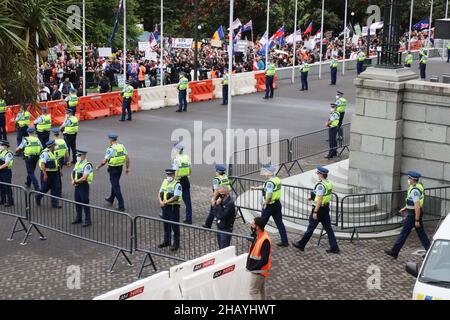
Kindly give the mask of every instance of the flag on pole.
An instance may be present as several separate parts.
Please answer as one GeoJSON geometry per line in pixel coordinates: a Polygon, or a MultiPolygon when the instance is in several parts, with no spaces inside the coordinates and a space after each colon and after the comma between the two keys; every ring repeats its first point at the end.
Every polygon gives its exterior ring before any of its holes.
{"type": "Polygon", "coordinates": [[[212,40],[223,40],[225,38],[222,26],[220,26],[216,31],[212,37],[212,40]]]}
{"type": "Polygon", "coordinates": [[[413,25],[412,29],[415,30],[419,30],[428,29],[429,27],[429,19],[425,19],[420,21],[419,22],[414,25],[413,25]]]}
{"type": "MultiPolygon", "coordinates": [[[[231,26],[233,30],[234,30],[242,26],[242,24],[240,20],[239,19],[238,17],[234,22],[233,20],[232,26],[231,26]]],[[[226,29],[229,30],[229,29],[230,28],[226,29]]]]}
{"type": "Polygon", "coordinates": [[[354,32],[353,28],[350,22],[345,28],[339,35],[339,37],[340,37],[344,36],[344,32],[347,38],[349,38],[351,33],[355,33],[354,32]]]}
{"type": "Polygon", "coordinates": [[[157,41],[153,32],[152,34],[151,32],[149,41],[150,43],[150,47],[153,48],[156,46],[157,46],[157,41]]]}
{"type": "Polygon", "coordinates": [[[235,43],[239,40],[241,40],[242,34],[242,27],[241,27],[238,32],[234,38],[234,43],[235,43]]]}
{"type": "Polygon", "coordinates": [[[118,24],[120,16],[121,11],[123,8],[123,0],[120,0],[119,3],[115,21],[112,33],[110,36],[109,41],[111,47],[112,47],[112,43],[114,39],[115,35],[115,34],[117,31],[118,24]]]}
{"type": "Polygon", "coordinates": [[[253,29],[252,20],[249,21],[249,22],[242,27],[242,32],[246,32],[251,30],[253,29]]]}
{"type": "Polygon", "coordinates": [[[362,33],[361,27],[360,26],[358,22],[354,27],[355,35],[358,36],[362,33]]]}
{"type": "Polygon", "coordinates": [[[306,35],[312,32],[313,30],[313,22],[311,21],[306,29],[305,28],[304,35],[306,35]]]}
{"type": "Polygon", "coordinates": [[[159,39],[158,27],[159,26],[155,25],[154,32],[153,31],[154,38],[157,42],[159,39]]]}
{"type": "Polygon", "coordinates": [[[265,46],[268,40],[268,37],[267,30],[259,41],[259,43],[263,46],[265,46]]]}
{"type": "Polygon", "coordinates": [[[285,34],[284,27],[283,25],[282,27],[278,29],[276,33],[274,33],[272,37],[269,39],[272,41],[279,41],[279,39],[283,39],[284,37],[284,32],[285,34]]]}

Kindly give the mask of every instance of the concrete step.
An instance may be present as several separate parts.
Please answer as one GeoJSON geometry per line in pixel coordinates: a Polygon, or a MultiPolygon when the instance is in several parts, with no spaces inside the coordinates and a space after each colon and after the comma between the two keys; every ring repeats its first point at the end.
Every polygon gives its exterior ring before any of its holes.
{"type": "Polygon", "coordinates": [[[337,171],[341,174],[345,176],[348,176],[349,160],[347,159],[348,160],[344,160],[338,163],[339,165],[337,167],[337,171]]]}
{"type": "Polygon", "coordinates": [[[348,176],[344,174],[337,170],[336,170],[329,174],[328,179],[334,183],[339,183],[345,185],[349,184],[348,183],[348,176]]]}
{"type": "MultiPolygon", "coordinates": [[[[354,188],[349,186],[348,185],[339,183],[332,180],[331,180],[333,187],[333,192],[338,192],[340,193],[349,195],[350,194],[354,194],[354,188]]],[[[310,180],[314,187],[314,185],[319,181],[312,175],[311,175],[310,180]]]]}

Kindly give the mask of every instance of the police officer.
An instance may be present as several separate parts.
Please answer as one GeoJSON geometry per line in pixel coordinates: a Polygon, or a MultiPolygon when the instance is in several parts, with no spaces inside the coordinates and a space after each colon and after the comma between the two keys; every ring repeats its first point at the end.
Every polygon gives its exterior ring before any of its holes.
{"type": "MultiPolygon", "coordinates": [[[[23,138],[27,136],[28,136],[27,130],[30,123],[30,119],[31,115],[27,110],[27,106],[24,104],[21,105],[21,110],[16,117],[15,122],[16,120],[17,134],[16,138],[17,140],[17,147],[21,143],[23,138]]],[[[17,156],[21,156],[23,154],[19,153],[14,154],[17,156]]]]}
{"type": "Polygon", "coordinates": [[[358,75],[363,72],[364,60],[365,62],[366,56],[364,52],[364,49],[362,47],[358,49],[360,50],[359,51],[357,57],[357,75],[358,75]]]}
{"type": "MultiPolygon", "coordinates": [[[[9,149],[10,143],[6,140],[1,140],[0,143],[1,147],[0,156],[0,182],[7,184],[12,184],[12,169],[14,161],[14,157],[12,153],[9,149]]],[[[10,185],[0,184],[0,204],[5,205],[5,207],[9,207],[14,205],[13,193],[10,185]]]]}
{"type": "Polygon", "coordinates": [[[190,184],[189,177],[192,171],[191,163],[188,155],[183,154],[184,147],[179,143],[174,146],[174,151],[175,155],[172,169],[176,170],[176,177],[179,181],[183,189],[182,198],[186,208],[185,218],[182,223],[192,224],[192,208],[190,192],[190,184]]]}
{"type": "MultiPolygon", "coordinates": [[[[236,210],[234,202],[227,187],[222,186],[217,189],[218,197],[211,202],[212,208],[212,213],[217,220],[217,230],[225,232],[232,233],[235,219],[236,215],[236,210]]],[[[219,250],[230,246],[231,240],[231,235],[222,233],[217,233],[218,242],[219,250]]]]}
{"type": "MultiPolygon", "coordinates": [[[[231,188],[230,182],[227,175],[226,174],[226,170],[225,166],[221,164],[218,164],[215,166],[216,174],[213,180],[213,185],[212,190],[213,192],[213,196],[211,200],[211,203],[215,203],[219,195],[219,188],[224,187],[228,189],[230,192],[231,188]]],[[[213,209],[213,204],[210,209],[210,211],[206,219],[204,224],[202,226],[205,228],[211,228],[214,219],[214,215],[212,211],[213,209]]]]}
{"type": "Polygon", "coordinates": [[[265,97],[262,99],[266,99],[273,98],[274,94],[274,80],[276,73],[276,67],[274,63],[270,63],[267,69],[265,75],[266,75],[265,86],[266,86],[265,97]],[[269,94],[270,92],[270,96],[269,94]]]}
{"type": "Polygon", "coordinates": [[[32,183],[35,190],[38,191],[40,190],[39,184],[36,178],[35,174],[35,170],[39,159],[39,155],[41,154],[43,147],[40,141],[35,134],[35,128],[31,127],[27,128],[28,137],[24,137],[20,145],[16,148],[16,153],[23,150],[23,153],[27,172],[27,176],[25,184],[27,188],[30,188],[32,183]]]}
{"type": "MultiPolygon", "coordinates": [[[[157,195],[158,200],[162,210],[162,218],[167,221],[179,223],[180,217],[180,207],[182,195],[182,187],[179,181],[176,179],[175,174],[176,170],[172,169],[166,169],[167,178],[163,182],[157,195]]],[[[178,224],[164,223],[164,241],[157,247],[162,248],[167,247],[171,245],[172,232],[173,230],[174,238],[173,244],[170,248],[171,251],[175,251],[179,249],[180,243],[180,229],[178,224]]]]}
{"type": "Polygon", "coordinates": [[[339,113],[340,115],[338,127],[339,127],[338,132],[339,139],[341,139],[342,141],[343,135],[342,126],[347,106],[347,101],[345,97],[344,99],[344,93],[340,91],[337,91],[335,105],[336,103],[337,108],[336,109],[339,113]]]}
{"type": "Polygon", "coordinates": [[[420,78],[421,80],[425,80],[426,78],[426,67],[429,60],[427,50],[423,48],[421,48],[419,53],[420,57],[419,63],[420,73],[420,78]]]}
{"type": "Polygon", "coordinates": [[[450,42],[448,42],[447,49],[447,63],[449,63],[450,61],[450,42]]]}
{"type": "Polygon", "coordinates": [[[76,164],[76,142],[77,134],[79,130],[79,120],[74,114],[72,109],[67,109],[67,114],[66,119],[62,125],[59,129],[63,132],[64,139],[67,145],[69,151],[72,155],[72,164],[76,164]]]}
{"type": "Polygon", "coordinates": [[[329,151],[327,156],[325,156],[326,159],[330,159],[336,156],[337,156],[337,136],[339,125],[340,114],[339,113],[336,109],[337,108],[337,104],[332,102],[331,106],[331,110],[329,118],[326,124],[328,128],[329,135],[328,139],[329,143],[329,151]]]}
{"type": "Polygon", "coordinates": [[[110,133],[108,137],[110,144],[106,151],[105,157],[102,161],[96,168],[97,171],[102,167],[108,163],[108,171],[110,178],[111,188],[111,192],[109,197],[105,199],[108,203],[112,205],[116,197],[119,206],[118,209],[120,211],[125,211],[124,200],[121,191],[120,184],[120,180],[123,170],[123,166],[126,166],[125,172],[128,176],[129,171],[130,161],[127,151],[123,144],[117,143],[118,135],[114,133],[110,133]]]}
{"type": "Polygon", "coordinates": [[[41,107],[42,113],[34,122],[35,127],[37,131],[37,135],[40,141],[43,146],[48,142],[50,136],[51,126],[51,115],[47,113],[47,107],[41,107]]]}
{"type": "Polygon", "coordinates": [[[118,121],[125,121],[125,116],[127,112],[128,117],[127,118],[128,121],[132,121],[132,112],[131,107],[132,97],[134,92],[134,88],[130,85],[130,81],[126,79],[124,88],[122,91],[123,102],[122,103],[122,112],[121,119],[118,121]]]}
{"type": "Polygon", "coordinates": [[[68,168],[71,164],[70,162],[69,153],[68,149],[67,144],[64,139],[60,138],[60,132],[59,128],[53,128],[52,131],[55,142],[55,154],[59,164],[59,167],[62,169],[65,164],[68,168]]]}
{"type": "Polygon", "coordinates": [[[179,105],[178,111],[177,109],[176,112],[186,112],[187,110],[187,91],[189,83],[189,80],[188,80],[183,72],[181,72],[179,82],[177,87],[178,91],[179,105]]]}
{"type": "Polygon", "coordinates": [[[413,62],[413,56],[411,52],[411,51],[408,50],[407,53],[405,60],[405,67],[409,67],[410,68],[413,62]]]}
{"type": "Polygon", "coordinates": [[[424,186],[419,180],[421,176],[420,172],[410,171],[408,173],[408,183],[409,187],[407,193],[406,204],[400,211],[403,215],[406,211],[406,217],[400,234],[392,248],[385,250],[385,253],[397,259],[399,253],[411,231],[414,227],[425,250],[428,250],[430,246],[430,241],[424,230],[423,222],[422,221],[423,213],[422,209],[424,204],[424,186]]]}
{"type": "Polygon", "coordinates": [[[301,61],[303,62],[300,64],[301,85],[301,87],[300,91],[308,91],[308,75],[310,68],[309,64],[305,61],[301,61]]]}
{"type": "MultiPolygon", "coordinates": [[[[40,156],[39,162],[39,166],[41,170],[41,175],[40,177],[41,183],[40,193],[46,193],[51,190],[51,195],[57,197],[61,197],[61,174],[58,162],[55,153],[55,140],[51,140],[47,142],[46,147],[43,151],[40,156]]],[[[51,200],[53,208],[62,208],[58,203],[57,199],[52,197],[51,200]]],[[[39,194],[36,197],[36,204],[40,207],[43,195],[39,194]]]]}
{"type": "Polygon", "coordinates": [[[222,105],[227,105],[228,103],[228,93],[229,75],[228,70],[229,69],[225,68],[222,82],[222,90],[223,100],[222,105]]]}
{"type": "Polygon", "coordinates": [[[6,122],[6,112],[7,108],[6,101],[0,95],[0,139],[5,140],[7,139],[6,122]]]}
{"type": "Polygon", "coordinates": [[[312,213],[309,218],[309,224],[305,233],[301,240],[292,243],[294,247],[298,248],[300,251],[304,251],[306,245],[311,237],[319,222],[321,223],[328,236],[330,247],[331,248],[325,251],[328,253],[339,253],[340,251],[331,224],[331,220],[329,212],[330,210],[329,206],[331,199],[331,195],[333,187],[331,182],[327,179],[329,170],[320,166],[318,166],[316,171],[319,181],[314,187],[310,197],[307,199],[313,201],[312,213]]]}
{"type": "Polygon", "coordinates": [[[282,206],[280,201],[281,195],[281,188],[282,186],[281,181],[276,175],[276,169],[273,165],[269,164],[262,167],[261,173],[266,179],[262,187],[251,187],[251,190],[262,190],[264,201],[261,216],[266,224],[269,220],[271,216],[272,217],[277,227],[282,241],[276,244],[281,247],[285,247],[289,246],[289,244],[285,226],[283,222],[282,215],[282,206]]]}
{"type": "Polygon", "coordinates": [[[72,88],[69,90],[69,94],[65,99],[65,100],[67,104],[67,109],[72,109],[73,111],[74,116],[76,113],[77,106],[79,101],[78,100],[77,92],[76,89],[72,88]]]}
{"type": "MultiPolygon", "coordinates": [[[[72,184],[75,188],[75,201],[79,203],[89,204],[89,193],[90,185],[93,181],[94,175],[93,170],[93,166],[86,158],[87,152],[82,150],[77,150],[77,161],[74,167],[71,177],[72,184]]],[[[76,204],[76,217],[72,224],[78,224],[82,223],[82,212],[84,207],[85,216],[85,220],[81,227],[87,227],[92,224],[90,211],[90,207],[76,204]]]]}
{"type": "Polygon", "coordinates": [[[337,70],[339,63],[335,55],[334,55],[331,61],[330,66],[331,81],[330,85],[336,85],[337,77],[337,70]]]}

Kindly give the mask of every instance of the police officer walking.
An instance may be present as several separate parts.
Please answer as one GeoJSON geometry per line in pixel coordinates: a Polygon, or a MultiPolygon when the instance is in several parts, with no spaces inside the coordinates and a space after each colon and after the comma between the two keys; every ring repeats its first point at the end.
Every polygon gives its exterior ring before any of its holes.
{"type": "MultiPolygon", "coordinates": [[[[39,162],[39,166],[41,170],[41,177],[40,175],[41,184],[40,193],[46,193],[51,190],[51,195],[57,197],[61,197],[61,174],[58,162],[55,153],[55,140],[51,140],[47,142],[46,147],[43,151],[40,156],[39,162]]],[[[62,208],[58,203],[57,199],[51,197],[52,208],[62,208]]],[[[36,197],[36,204],[40,207],[43,195],[39,194],[36,197]]]]}
{"type": "Polygon", "coordinates": [[[450,42],[448,42],[447,49],[447,63],[449,63],[450,61],[450,42]]]}
{"type": "Polygon", "coordinates": [[[49,140],[51,128],[51,115],[47,113],[47,107],[41,107],[42,113],[34,122],[35,127],[37,131],[37,135],[42,145],[44,146],[49,140]]]}
{"type": "MultiPolygon", "coordinates": [[[[212,208],[212,212],[213,216],[217,219],[217,229],[224,232],[231,233],[233,232],[233,226],[235,221],[236,215],[236,210],[233,198],[230,195],[230,191],[226,186],[222,186],[217,189],[218,195],[217,199],[211,201],[212,208]]],[[[217,233],[218,242],[219,250],[230,246],[231,240],[231,235],[222,233],[217,233]]]]}
{"type": "Polygon", "coordinates": [[[69,95],[67,96],[65,100],[67,104],[67,109],[72,109],[73,111],[73,113],[75,116],[77,107],[79,101],[78,100],[77,91],[73,88],[72,87],[69,91],[69,95]]]}
{"type": "Polygon", "coordinates": [[[178,224],[173,224],[169,222],[179,223],[180,217],[180,207],[182,195],[182,187],[179,181],[175,177],[176,170],[172,169],[166,169],[167,178],[163,182],[157,195],[158,200],[162,209],[162,216],[164,220],[169,221],[164,223],[164,241],[157,247],[162,248],[170,246],[170,251],[175,251],[179,249],[180,245],[180,228],[178,224]],[[172,247],[171,245],[172,231],[173,233],[174,240],[172,247]]]}
{"type": "Polygon", "coordinates": [[[229,75],[228,70],[229,69],[225,68],[222,82],[222,92],[223,100],[222,105],[227,105],[228,103],[228,93],[229,75]]]}
{"type": "Polygon", "coordinates": [[[1,140],[5,140],[7,139],[6,120],[6,112],[7,108],[6,101],[0,95],[0,138],[1,140]]]}
{"type": "Polygon", "coordinates": [[[319,181],[315,186],[308,200],[312,200],[313,202],[312,212],[309,218],[309,223],[306,232],[301,240],[292,243],[294,247],[298,248],[300,251],[304,251],[305,247],[319,223],[321,223],[328,236],[330,247],[331,248],[325,251],[328,253],[339,253],[340,251],[331,225],[330,210],[329,206],[332,195],[331,195],[333,187],[331,182],[327,179],[329,170],[318,165],[317,170],[317,174],[319,181]]]}
{"type": "Polygon", "coordinates": [[[281,181],[276,175],[276,168],[272,165],[264,165],[261,171],[261,175],[265,176],[266,180],[262,187],[251,187],[251,190],[262,190],[264,201],[262,209],[261,218],[267,223],[272,216],[280,234],[281,242],[276,244],[281,247],[288,247],[289,245],[286,229],[282,217],[282,206],[280,201],[281,195],[281,188],[282,186],[281,181]]]}
{"type": "Polygon", "coordinates": [[[342,126],[347,106],[347,101],[344,97],[344,93],[340,91],[337,91],[336,99],[335,103],[337,107],[336,109],[339,113],[340,117],[339,116],[338,133],[339,139],[343,140],[343,133],[342,126]]]}
{"type": "Polygon", "coordinates": [[[74,114],[72,109],[67,109],[67,114],[66,119],[62,125],[59,129],[63,132],[64,139],[67,145],[69,152],[72,156],[72,164],[76,164],[76,142],[77,134],[79,130],[79,120],[74,114]]]}
{"type": "Polygon", "coordinates": [[[308,75],[310,68],[309,64],[307,62],[303,61],[302,62],[300,65],[301,84],[301,88],[300,91],[308,91],[308,75]]]}
{"type": "Polygon", "coordinates": [[[426,67],[429,60],[427,51],[423,48],[421,48],[419,53],[420,57],[419,63],[420,73],[420,78],[421,80],[425,80],[426,78],[426,67]]]}
{"type": "Polygon", "coordinates": [[[328,120],[326,124],[328,128],[329,138],[328,136],[329,146],[329,151],[327,156],[325,156],[326,159],[330,159],[336,156],[337,156],[337,135],[339,126],[340,113],[336,110],[337,106],[336,103],[332,103],[331,106],[331,112],[328,120]]]}
{"type": "Polygon", "coordinates": [[[358,49],[360,50],[359,51],[357,57],[357,75],[361,74],[363,71],[364,62],[366,58],[366,56],[364,52],[364,49],[362,47],[358,49]]]}
{"type": "Polygon", "coordinates": [[[60,138],[60,132],[59,128],[53,128],[52,130],[55,142],[55,154],[60,168],[61,170],[65,164],[68,168],[71,164],[67,144],[64,139],[60,138]]]}
{"type": "Polygon", "coordinates": [[[337,77],[337,70],[339,63],[339,62],[336,57],[337,56],[333,56],[332,61],[331,59],[330,67],[331,81],[330,85],[336,85],[337,77]]]}
{"type": "MultiPolygon", "coordinates": [[[[93,169],[93,165],[86,159],[87,152],[82,150],[77,150],[77,161],[74,167],[71,177],[72,184],[75,188],[75,202],[81,203],[89,205],[89,193],[90,185],[93,181],[94,175],[93,169]]],[[[84,207],[85,218],[84,222],[81,227],[87,227],[92,224],[91,217],[90,207],[77,204],[76,207],[76,217],[72,224],[78,224],[82,223],[82,213],[84,207]]]]}
{"type": "Polygon", "coordinates": [[[406,206],[399,210],[402,214],[406,212],[406,217],[400,234],[392,248],[385,250],[385,253],[397,259],[399,253],[411,231],[414,227],[425,250],[428,250],[430,246],[430,241],[424,230],[424,226],[422,220],[423,216],[424,194],[424,186],[419,180],[421,176],[420,172],[410,171],[408,173],[408,188],[406,200],[406,206]]]}
{"type": "MultiPolygon", "coordinates": [[[[0,156],[0,183],[11,184],[12,182],[12,169],[14,161],[14,157],[12,153],[9,149],[10,143],[6,140],[1,140],[0,143],[1,147],[0,156]]],[[[0,204],[6,206],[4,207],[9,207],[14,205],[13,193],[10,185],[0,184],[0,204]]]]}
{"type": "Polygon", "coordinates": [[[35,134],[35,128],[31,127],[27,128],[28,137],[24,137],[20,145],[16,148],[16,153],[23,150],[23,153],[27,172],[27,176],[25,184],[27,188],[31,188],[31,184],[33,184],[35,190],[38,191],[40,190],[39,184],[36,178],[35,174],[35,170],[43,147],[40,141],[35,134]]]}
{"type": "Polygon", "coordinates": [[[178,91],[179,106],[178,110],[175,111],[177,112],[187,112],[187,91],[189,83],[189,80],[188,80],[183,72],[181,72],[179,82],[177,87],[178,91]]]}
{"type": "MultiPolygon", "coordinates": [[[[221,164],[217,164],[215,167],[216,173],[216,175],[213,180],[213,185],[212,189],[213,193],[213,196],[211,200],[211,203],[215,203],[217,199],[219,196],[219,188],[224,187],[228,189],[230,192],[231,188],[230,182],[227,175],[226,174],[226,170],[225,166],[221,164]]],[[[202,226],[205,228],[211,228],[214,219],[213,208],[214,204],[210,207],[210,211],[205,221],[205,222],[202,226]]]]}
{"type": "MultiPolygon", "coordinates": [[[[15,122],[16,120],[17,133],[16,137],[17,143],[17,147],[21,143],[23,138],[27,136],[28,136],[27,130],[30,123],[30,119],[31,115],[27,110],[27,106],[24,104],[21,105],[21,110],[16,117],[15,122]]],[[[19,153],[14,154],[17,156],[21,156],[23,154],[19,153]]]]}
{"type": "Polygon", "coordinates": [[[262,99],[266,99],[273,98],[274,94],[274,80],[276,73],[276,67],[274,63],[270,63],[266,71],[265,76],[266,76],[265,85],[266,86],[265,97],[262,99]],[[269,94],[270,92],[270,96],[269,94]]]}
{"type": "Polygon", "coordinates": [[[192,224],[192,208],[190,190],[190,184],[189,177],[192,171],[191,163],[188,155],[183,154],[184,146],[178,143],[174,147],[176,155],[173,162],[173,169],[176,170],[176,177],[179,181],[182,187],[183,192],[182,195],[182,199],[185,205],[186,209],[185,218],[182,223],[192,224]]]}
{"type": "Polygon", "coordinates": [[[410,68],[413,62],[413,56],[411,52],[411,51],[408,50],[407,53],[405,60],[405,67],[409,67],[410,68]]]}
{"type": "Polygon", "coordinates": [[[129,171],[130,161],[127,151],[123,144],[117,143],[118,135],[114,133],[110,133],[108,137],[110,144],[106,151],[105,157],[102,161],[96,168],[97,171],[105,165],[108,164],[108,171],[110,178],[111,188],[111,192],[109,197],[104,200],[108,202],[111,206],[116,198],[118,202],[118,211],[125,211],[124,200],[121,192],[120,181],[121,176],[123,171],[123,166],[126,166],[125,172],[128,176],[129,171]]]}
{"type": "Polygon", "coordinates": [[[128,115],[127,119],[128,121],[132,121],[132,113],[131,106],[132,98],[134,91],[134,87],[130,85],[130,81],[126,79],[124,88],[122,91],[123,102],[122,103],[122,111],[121,118],[119,121],[123,122],[125,119],[126,114],[128,115]]]}

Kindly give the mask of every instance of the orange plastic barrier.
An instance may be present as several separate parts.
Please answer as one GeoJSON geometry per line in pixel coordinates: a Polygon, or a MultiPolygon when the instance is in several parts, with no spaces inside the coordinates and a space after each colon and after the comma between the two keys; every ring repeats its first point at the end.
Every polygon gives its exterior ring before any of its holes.
{"type": "MultiPolygon", "coordinates": [[[[256,88],[258,92],[264,92],[266,89],[265,80],[266,82],[266,77],[264,72],[260,73],[255,73],[255,78],[257,82],[256,84],[256,88]]],[[[278,76],[276,75],[275,74],[274,83],[273,85],[275,89],[277,88],[277,84],[278,76]]]]}
{"type": "Polygon", "coordinates": [[[211,80],[207,80],[203,81],[193,82],[189,83],[189,88],[191,89],[191,93],[189,95],[192,102],[194,102],[205,101],[214,99],[214,88],[213,81],[211,80]]]}
{"type": "Polygon", "coordinates": [[[105,94],[100,94],[82,97],[80,97],[77,109],[79,108],[81,113],[82,120],[91,120],[104,117],[107,117],[111,115],[111,100],[109,96],[116,93],[107,93],[105,94]]]}

